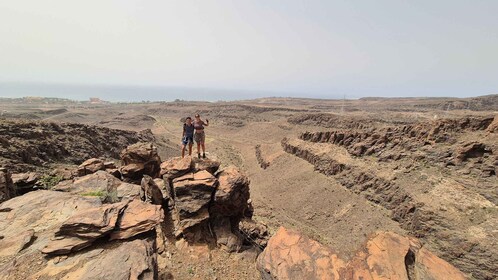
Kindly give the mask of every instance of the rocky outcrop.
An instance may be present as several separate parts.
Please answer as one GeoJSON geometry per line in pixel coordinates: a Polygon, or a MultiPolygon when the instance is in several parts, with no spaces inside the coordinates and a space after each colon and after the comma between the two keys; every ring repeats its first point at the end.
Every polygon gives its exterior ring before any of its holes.
{"type": "Polygon", "coordinates": [[[177,157],[171,158],[161,163],[160,168],[160,176],[166,179],[170,178],[173,179],[181,176],[187,173],[192,170],[193,166],[192,156],[187,156],[183,158],[177,157]]]}
{"type": "Polygon", "coordinates": [[[262,169],[265,169],[269,167],[270,163],[264,159],[262,153],[261,148],[261,144],[260,146],[259,144],[255,146],[255,152],[256,158],[258,162],[258,163],[262,169]]]}
{"type": "Polygon", "coordinates": [[[401,236],[390,232],[381,232],[370,238],[364,246],[359,249],[355,257],[347,263],[338,257],[333,250],[295,231],[281,227],[268,243],[268,245],[258,258],[257,265],[264,279],[341,279],[345,280],[362,279],[366,280],[397,279],[403,280],[448,279],[462,280],[466,279],[465,275],[450,264],[439,258],[422,246],[418,240],[401,236]]]}
{"type": "Polygon", "coordinates": [[[94,173],[100,170],[104,170],[105,169],[104,160],[96,158],[92,158],[85,161],[81,164],[78,167],[77,172],[78,176],[82,176],[94,173]]]}
{"type": "Polygon", "coordinates": [[[142,233],[151,231],[162,222],[164,214],[160,211],[160,206],[156,206],[136,200],[131,201],[104,205],[79,212],[71,217],[63,223],[55,233],[52,241],[48,243],[46,247],[42,249],[42,253],[58,255],[78,251],[89,246],[99,238],[108,237],[112,240],[119,239],[127,239],[142,233]]]}
{"type": "Polygon", "coordinates": [[[157,148],[151,143],[145,143],[141,142],[129,146],[120,153],[120,155],[122,162],[122,166],[120,169],[122,176],[125,181],[140,183],[143,175],[148,175],[154,178],[159,177],[161,160],[157,152],[157,148]]]}
{"type": "Polygon", "coordinates": [[[75,178],[71,180],[62,181],[51,189],[58,191],[70,192],[74,194],[78,194],[86,196],[96,196],[101,198],[103,202],[115,202],[119,200],[118,189],[121,186],[121,190],[124,188],[120,185],[126,184],[107,172],[103,171],[98,171],[95,173],[80,177],[75,178]]]}
{"type": "Polygon", "coordinates": [[[16,194],[12,180],[11,175],[8,171],[8,170],[4,168],[0,168],[0,203],[9,199],[15,196],[16,194]]]}
{"type": "Polygon", "coordinates": [[[361,195],[370,201],[390,210],[392,219],[400,223],[400,226],[413,235],[430,243],[437,254],[466,273],[472,274],[476,279],[488,279],[496,267],[495,263],[496,255],[493,250],[493,246],[488,242],[474,242],[473,237],[462,233],[461,224],[449,222],[449,217],[445,216],[445,212],[437,211],[421,202],[419,198],[413,196],[405,189],[400,186],[397,180],[390,180],[366,169],[359,168],[350,162],[341,162],[326,154],[318,153],[306,145],[305,141],[283,139],[282,146],[285,151],[304,159],[314,165],[315,170],[332,177],[345,187],[361,195]],[[489,260],[483,263],[482,259],[489,260]]]}
{"type": "Polygon", "coordinates": [[[201,237],[194,236],[198,230],[193,227],[202,225],[209,220],[209,204],[216,187],[218,183],[215,177],[207,171],[200,171],[195,173],[189,173],[173,180],[174,205],[174,212],[173,217],[175,221],[176,235],[183,234],[188,241],[195,242],[201,237]]]}
{"type": "Polygon", "coordinates": [[[121,150],[127,146],[141,141],[146,142],[154,142],[154,136],[150,130],[145,130],[141,132],[135,132],[81,124],[10,120],[1,119],[0,124],[0,164],[7,168],[13,173],[33,171],[39,167],[54,163],[79,164],[85,159],[100,157],[118,159],[121,150]]]}
{"type": "Polygon", "coordinates": [[[265,249],[259,256],[257,260],[257,266],[262,274],[262,279],[276,279],[280,280],[299,279],[307,279],[311,280],[318,279],[341,279],[340,270],[345,268],[345,262],[338,257],[331,249],[295,231],[289,230],[281,227],[273,237],[269,240],[268,245],[265,249]]]}
{"type": "Polygon", "coordinates": [[[305,132],[300,135],[300,139],[311,142],[330,143],[345,147],[349,153],[355,156],[365,156],[382,153],[389,153],[389,151],[394,150],[394,154],[382,155],[386,160],[397,159],[395,154],[399,154],[403,151],[410,151],[429,144],[455,141],[452,135],[468,131],[477,131],[486,130],[493,120],[492,117],[478,118],[446,119],[432,122],[427,122],[377,129],[351,130],[339,130],[320,132],[305,132]]]}
{"type": "Polygon", "coordinates": [[[498,115],[496,116],[495,116],[493,121],[488,127],[486,131],[490,133],[498,133],[498,115]]]}
{"type": "Polygon", "coordinates": [[[175,227],[175,236],[184,238],[190,243],[209,243],[213,234],[217,245],[231,252],[240,250],[245,239],[240,233],[239,224],[242,218],[252,216],[252,209],[249,203],[249,179],[235,167],[228,167],[220,172],[216,173],[220,165],[219,161],[208,159],[193,159],[189,157],[182,158],[174,158],[163,163],[161,172],[166,183],[172,207],[172,217],[175,227]]]}
{"type": "Polygon", "coordinates": [[[481,158],[486,154],[492,154],[493,152],[491,148],[486,146],[485,144],[478,142],[474,141],[472,142],[464,143],[457,148],[454,154],[455,154],[455,158],[457,163],[461,163],[471,158],[481,158]]]}
{"type": "Polygon", "coordinates": [[[463,273],[450,264],[438,257],[421,245],[417,239],[404,237],[390,232],[381,232],[368,240],[364,248],[360,249],[356,255],[349,263],[343,273],[344,279],[363,279],[367,280],[384,279],[401,279],[414,280],[435,279],[433,280],[444,279],[464,280],[468,278],[463,273]]]}

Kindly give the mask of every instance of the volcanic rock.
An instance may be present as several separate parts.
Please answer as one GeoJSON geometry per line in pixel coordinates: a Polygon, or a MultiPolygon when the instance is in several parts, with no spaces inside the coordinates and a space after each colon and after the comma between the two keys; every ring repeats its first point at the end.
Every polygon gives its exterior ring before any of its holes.
{"type": "Polygon", "coordinates": [[[78,176],[82,176],[94,173],[100,170],[104,170],[105,169],[104,162],[103,160],[96,158],[92,158],[85,161],[80,165],[79,165],[77,170],[78,176]]]}
{"type": "Polygon", "coordinates": [[[159,177],[161,160],[157,152],[157,148],[151,143],[144,143],[140,142],[132,145],[123,150],[120,155],[122,162],[122,167],[119,169],[125,181],[140,182],[143,176],[144,175],[148,175],[154,178],[159,177]]]}
{"type": "Polygon", "coordinates": [[[433,279],[442,279],[462,280],[467,278],[460,271],[445,261],[436,256],[428,250],[422,247],[418,240],[401,236],[390,232],[381,232],[366,242],[365,249],[359,250],[357,254],[349,263],[342,276],[346,279],[363,279],[367,280],[386,279],[412,279],[416,280],[433,279]]]}
{"type": "Polygon", "coordinates": [[[417,239],[405,237],[391,232],[380,232],[370,238],[349,263],[345,263],[329,248],[295,231],[281,227],[275,235],[269,241],[267,246],[257,259],[257,265],[264,279],[335,279],[354,280],[358,279],[371,280],[391,279],[410,280],[423,280],[428,279],[441,280],[448,279],[461,280],[466,279],[463,273],[445,261],[439,258],[422,246],[417,239]]]}
{"type": "Polygon", "coordinates": [[[51,189],[58,191],[70,192],[76,194],[86,195],[93,196],[98,196],[105,202],[116,202],[118,199],[118,187],[124,183],[118,179],[105,171],[98,171],[95,173],[91,174],[81,177],[74,179],[74,181],[69,180],[60,182],[60,183],[51,189]]]}
{"type": "Polygon", "coordinates": [[[293,279],[306,279],[310,280],[319,279],[340,279],[340,270],[345,268],[345,262],[338,257],[331,249],[295,231],[286,229],[281,227],[273,237],[269,240],[268,245],[265,249],[259,256],[257,260],[257,266],[261,273],[263,279],[276,279],[280,280],[293,279]]]}
{"type": "Polygon", "coordinates": [[[215,177],[207,171],[198,171],[200,172],[186,174],[173,180],[173,186],[175,202],[175,212],[174,217],[176,224],[176,235],[178,235],[187,229],[209,219],[209,215],[208,206],[211,200],[212,195],[218,183],[215,177]]]}
{"type": "Polygon", "coordinates": [[[187,156],[183,158],[177,157],[171,158],[163,162],[160,166],[161,170],[160,169],[160,174],[163,178],[167,178],[172,179],[179,177],[191,171],[193,167],[193,162],[191,156],[187,156]]]}
{"type": "Polygon", "coordinates": [[[137,200],[132,200],[127,205],[117,223],[116,227],[110,236],[110,240],[119,239],[127,239],[142,233],[151,231],[164,220],[164,213],[159,205],[154,205],[137,200]]]}

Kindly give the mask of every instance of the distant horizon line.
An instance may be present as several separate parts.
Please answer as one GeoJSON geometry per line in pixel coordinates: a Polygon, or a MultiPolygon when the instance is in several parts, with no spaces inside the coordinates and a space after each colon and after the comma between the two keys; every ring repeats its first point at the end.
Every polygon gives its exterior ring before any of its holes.
{"type": "Polygon", "coordinates": [[[498,95],[498,93],[484,93],[476,95],[452,96],[443,94],[437,95],[418,95],[400,96],[382,95],[360,96],[351,93],[331,94],[307,93],[253,89],[239,89],[204,87],[197,87],[173,85],[148,85],[126,84],[103,84],[42,82],[0,81],[0,98],[18,98],[33,97],[56,98],[65,99],[75,101],[87,101],[91,98],[99,98],[104,101],[115,103],[165,102],[170,102],[178,100],[189,101],[209,102],[228,101],[239,101],[254,100],[268,98],[284,98],[301,99],[324,100],[356,100],[373,98],[384,99],[438,98],[446,98],[463,99],[498,95]],[[151,95],[148,99],[138,100],[135,95],[131,98],[119,98],[120,90],[131,90],[146,89],[155,91],[155,96],[151,95]],[[87,92],[82,94],[65,92],[60,94],[69,95],[66,97],[62,97],[57,94],[51,95],[42,92],[50,88],[53,89],[93,90],[106,90],[111,92],[105,93],[91,93],[87,92]],[[25,93],[25,95],[10,94],[4,95],[3,89],[14,91],[36,90],[37,87],[43,94],[25,93]],[[210,94],[224,96],[226,98],[215,98],[213,97],[206,99],[198,97],[206,97],[210,94]],[[158,94],[165,95],[178,95],[176,96],[168,96],[171,98],[158,99],[158,94]],[[181,91],[172,93],[159,92],[162,91],[181,91]],[[118,99],[105,95],[118,95],[118,99]],[[188,97],[195,95],[200,95],[193,99],[188,97]],[[181,98],[184,94],[188,98],[181,98]],[[232,95],[238,92],[238,96],[232,95]]]}

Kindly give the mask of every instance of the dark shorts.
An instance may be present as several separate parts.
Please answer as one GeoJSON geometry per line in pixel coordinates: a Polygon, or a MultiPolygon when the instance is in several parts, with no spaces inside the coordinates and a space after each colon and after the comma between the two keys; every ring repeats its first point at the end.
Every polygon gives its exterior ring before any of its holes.
{"type": "Polygon", "coordinates": [[[195,141],[198,143],[204,143],[205,141],[205,135],[204,131],[197,131],[199,132],[195,132],[194,137],[195,141]]]}
{"type": "Polygon", "coordinates": [[[182,140],[182,144],[185,145],[190,144],[188,143],[193,144],[194,140],[193,141],[193,136],[184,136],[182,140]]]}

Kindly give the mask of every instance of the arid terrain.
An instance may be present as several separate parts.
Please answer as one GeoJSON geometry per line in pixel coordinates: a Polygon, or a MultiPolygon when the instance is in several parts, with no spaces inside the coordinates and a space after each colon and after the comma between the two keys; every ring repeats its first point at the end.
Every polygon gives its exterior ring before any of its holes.
{"type": "MultiPolygon", "coordinates": [[[[138,141],[154,142],[161,160],[179,156],[181,150],[182,120],[197,113],[210,124],[206,129],[207,157],[221,162],[221,169],[233,165],[246,174],[250,181],[250,194],[254,211],[253,219],[267,226],[271,234],[276,233],[280,226],[298,231],[332,249],[340,259],[353,264],[359,248],[378,232],[383,231],[418,238],[422,246],[460,270],[470,279],[497,279],[498,271],[498,94],[467,99],[445,98],[365,98],[357,100],[327,100],[270,98],[232,102],[195,102],[119,103],[93,104],[56,99],[0,99],[0,165],[14,173],[41,172],[78,165],[93,156],[116,161],[121,150],[138,141]]],[[[258,279],[259,275],[253,265],[256,256],[249,253],[236,256],[214,251],[207,258],[220,266],[207,266],[206,261],[184,256],[163,260],[169,268],[171,279],[258,279]]]]}

